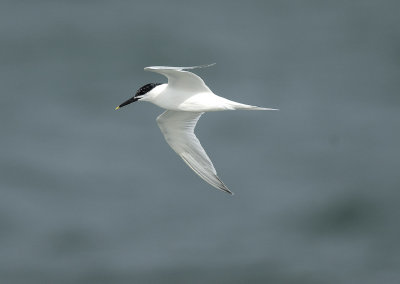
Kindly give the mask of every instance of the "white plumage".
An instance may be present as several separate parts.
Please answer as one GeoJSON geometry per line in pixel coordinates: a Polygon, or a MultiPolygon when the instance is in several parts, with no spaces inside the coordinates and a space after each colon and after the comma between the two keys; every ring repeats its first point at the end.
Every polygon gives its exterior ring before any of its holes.
{"type": "Polygon", "coordinates": [[[157,122],[167,142],[170,146],[183,160],[191,169],[205,181],[216,188],[232,194],[232,193],[220,179],[210,159],[201,145],[194,133],[195,126],[201,115],[205,112],[212,111],[235,110],[241,109],[248,110],[276,110],[269,108],[264,108],[238,103],[218,96],[213,93],[198,75],[184,70],[207,67],[214,65],[215,64],[187,67],[176,67],[156,66],[143,68],[144,70],[158,73],[168,77],[168,84],[153,84],[152,89],[143,94],[142,87],[136,96],[119,106],[121,107],[137,100],[150,102],[167,110],[157,118],[157,122]]]}

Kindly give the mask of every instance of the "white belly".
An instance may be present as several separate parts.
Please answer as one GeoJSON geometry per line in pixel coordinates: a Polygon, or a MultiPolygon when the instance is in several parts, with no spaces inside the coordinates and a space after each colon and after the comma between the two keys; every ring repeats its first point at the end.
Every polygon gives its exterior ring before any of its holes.
{"type": "Polygon", "coordinates": [[[216,95],[210,91],[208,92],[191,93],[190,91],[185,91],[184,89],[168,88],[166,83],[153,89],[148,95],[143,97],[140,101],[148,101],[164,109],[176,111],[206,112],[211,111],[218,111],[240,109],[245,109],[254,108],[254,107],[238,103],[216,95]]]}
{"type": "Polygon", "coordinates": [[[207,111],[219,111],[223,110],[232,109],[229,103],[230,101],[220,97],[212,93],[200,93],[193,95],[189,96],[184,92],[169,92],[167,91],[162,93],[150,102],[160,107],[168,110],[181,111],[206,112],[207,111]]]}

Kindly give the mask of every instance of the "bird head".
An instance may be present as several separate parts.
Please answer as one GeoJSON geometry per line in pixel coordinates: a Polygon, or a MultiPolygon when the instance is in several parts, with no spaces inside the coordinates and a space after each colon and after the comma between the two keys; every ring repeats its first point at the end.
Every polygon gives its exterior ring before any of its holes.
{"type": "Polygon", "coordinates": [[[127,100],[118,106],[117,106],[115,110],[117,110],[122,107],[132,103],[139,100],[149,92],[157,86],[162,84],[158,83],[150,83],[148,84],[147,84],[138,89],[134,96],[131,98],[127,100]]]}

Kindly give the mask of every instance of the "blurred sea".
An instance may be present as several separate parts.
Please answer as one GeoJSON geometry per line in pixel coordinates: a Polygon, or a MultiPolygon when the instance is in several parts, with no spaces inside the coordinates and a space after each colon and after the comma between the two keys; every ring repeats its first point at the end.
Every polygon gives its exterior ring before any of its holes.
{"type": "Polygon", "coordinates": [[[400,283],[400,208],[400,130],[400,34],[399,1],[305,1],[45,1],[4,1],[0,6],[0,283],[376,283],[400,283]],[[279,112],[221,112],[204,115],[197,126],[197,135],[212,159],[220,177],[236,195],[230,196],[212,188],[190,171],[164,141],[154,119],[163,111],[152,104],[138,103],[115,112],[114,108],[146,83],[166,81],[162,76],[142,71],[144,67],[154,65],[189,66],[213,62],[218,65],[196,71],[214,92],[229,99],[249,104],[280,108],[279,112]]]}

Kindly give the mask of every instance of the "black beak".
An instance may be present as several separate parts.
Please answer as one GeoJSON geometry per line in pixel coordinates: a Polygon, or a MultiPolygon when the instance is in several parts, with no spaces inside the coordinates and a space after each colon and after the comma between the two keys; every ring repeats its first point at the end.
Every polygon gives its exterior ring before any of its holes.
{"type": "Polygon", "coordinates": [[[114,109],[117,110],[118,110],[118,109],[134,102],[140,99],[138,98],[134,96],[134,97],[131,98],[121,104],[114,109]]]}

